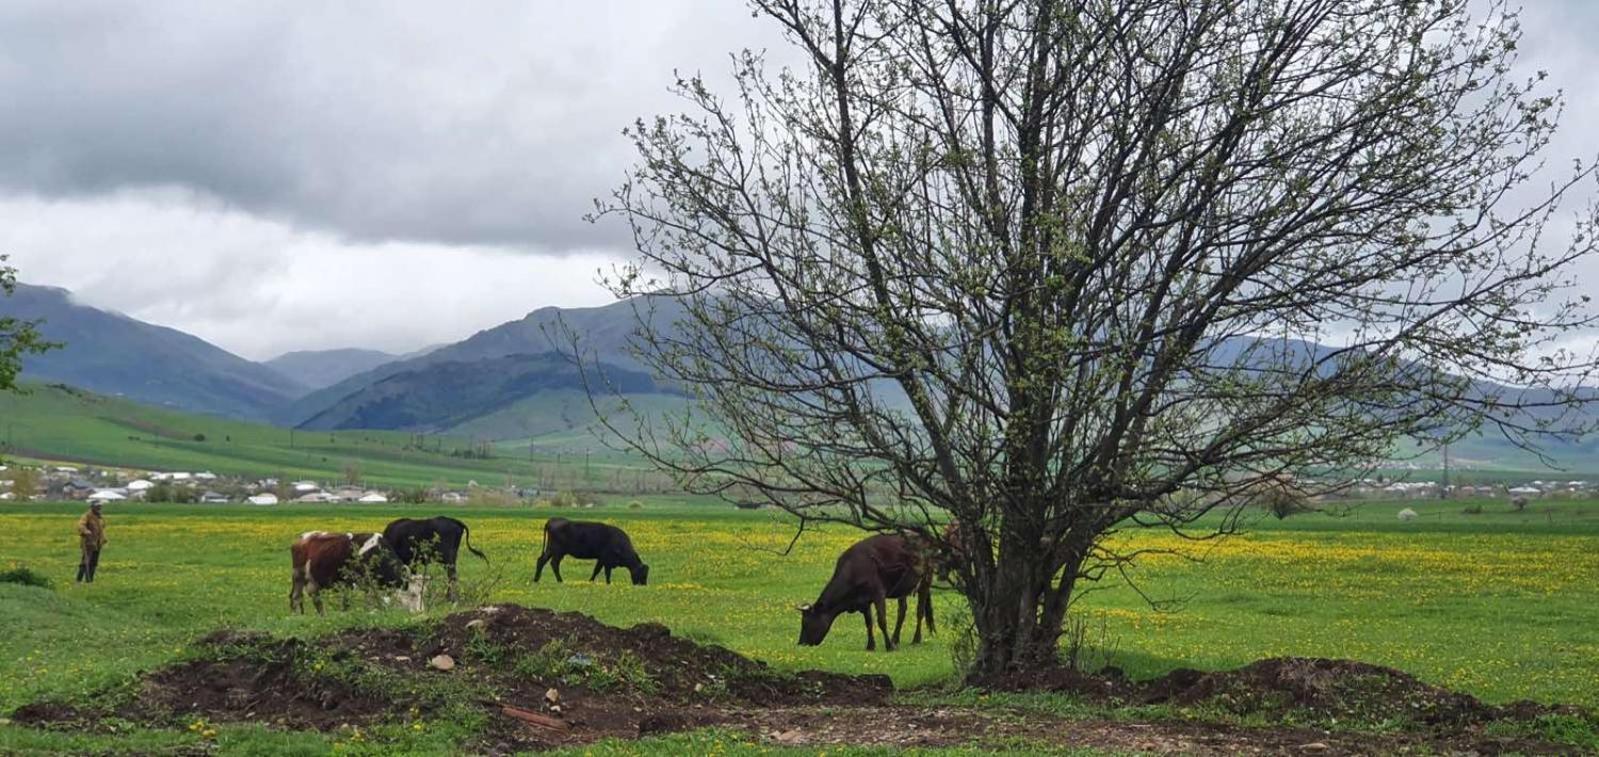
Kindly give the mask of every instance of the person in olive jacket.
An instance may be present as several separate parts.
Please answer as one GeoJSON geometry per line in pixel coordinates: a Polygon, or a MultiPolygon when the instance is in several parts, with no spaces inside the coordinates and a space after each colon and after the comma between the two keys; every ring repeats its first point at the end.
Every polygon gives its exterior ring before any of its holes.
{"type": "Polygon", "coordinates": [[[105,521],[102,515],[102,503],[95,502],[90,505],[90,510],[81,517],[77,524],[77,532],[80,540],[81,558],[77,576],[77,582],[92,583],[101,550],[107,541],[105,533],[105,521]]]}

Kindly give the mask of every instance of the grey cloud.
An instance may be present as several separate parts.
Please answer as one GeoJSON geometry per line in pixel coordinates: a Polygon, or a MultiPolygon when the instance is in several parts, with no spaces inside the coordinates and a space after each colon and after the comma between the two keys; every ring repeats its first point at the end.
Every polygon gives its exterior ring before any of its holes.
{"type": "Polygon", "coordinates": [[[455,4],[211,2],[37,2],[0,4],[0,187],[19,193],[82,198],[126,188],[179,186],[258,213],[356,238],[567,248],[598,243],[621,244],[619,229],[594,228],[580,220],[592,198],[609,192],[632,157],[619,131],[636,117],[676,109],[666,89],[674,69],[722,71],[732,48],[764,46],[777,38],[768,24],[755,23],[738,0],[592,3],[499,2],[455,4]]]}

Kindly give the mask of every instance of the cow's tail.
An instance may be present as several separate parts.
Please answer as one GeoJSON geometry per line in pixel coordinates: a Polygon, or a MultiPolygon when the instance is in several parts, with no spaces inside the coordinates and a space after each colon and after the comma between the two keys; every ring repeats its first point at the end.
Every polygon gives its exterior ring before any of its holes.
{"type": "Polygon", "coordinates": [[[470,529],[462,523],[463,533],[463,542],[468,550],[485,562],[486,565],[490,563],[485,554],[470,544],[470,529]]]}

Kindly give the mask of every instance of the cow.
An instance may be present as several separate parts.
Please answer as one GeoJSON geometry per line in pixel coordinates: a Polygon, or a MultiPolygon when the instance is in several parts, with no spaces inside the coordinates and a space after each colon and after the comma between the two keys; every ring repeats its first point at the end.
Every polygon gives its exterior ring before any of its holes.
{"type": "Polygon", "coordinates": [[[814,604],[800,606],[802,621],[799,645],[816,646],[822,643],[837,615],[850,612],[861,612],[865,620],[867,635],[866,651],[876,649],[871,610],[876,608],[878,628],[882,631],[886,651],[892,651],[898,645],[907,607],[907,598],[914,593],[917,598],[917,620],[913,644],[922,641],[922,620],[927,620],[929,635],[935,631],[931,600],[932,550],[918,537],[895,534],[879,534],[867,538],[846,549],[837,560],[833,575],[814,604]],[[898,599],[898,618],[892,637],[886,626],[886,599],[898,599]]]}
{"type": "Polygon", "coordinates": [[[440,516],[427,519],[400,518],[389,523],[381,535],[392,548],[401,564],[413,568],[435,559],[445,566],[448,581],[447,600],[454,602],[457,598],[457,558],[464,539],[468,550],[488,564],[486,555],[470,545],[469,529],[463,522],[449,517],[440,516]]]}
{"type": "MultiPolygon", "coordinates": [[[[302,534],[290,547],[292,563],[292,584],[290,596],[290,611],[304,614],[303,595],[308,591],[319,615],[325,614],[319,591],[332,586],[353,584],[368,576],[381,587],[392,589],[407,588],[399,593],[402,605],[413,611],[421,610],[421,588],[416,581],[411,581],[408,570],[399,561],[380,533],[334,533],[314,531],[302,534]]],[[[343,603],[347,610],[348,597],[343,603]]]]}
{"type": "Polygon", "coordinates": [[[583,559],[596,559],[596,564],[590,580],[594,581],[603,569],[607,585],[611,582],[612,569],[623,566],[628,569],[634,585],[647,585],[649,566],[641,561],[626,533],[618,527],[596,522],[571,521],[564,518],[550,518],[544,526],[542,551],[537,561],[534,582],[539,582],[546,563],[550,564],[557,581],[563,582],[560,570],[561,560],[567,556],[583,559]]]}
{"type": "Polygon", "coordinates": [[[947,583],[953,583],[962,563],[966,562],[968,546],[963,532],[958,521],[951,520],[945,527],[942,534],[942,546],[935,560],[934,572],[947,583]]]}

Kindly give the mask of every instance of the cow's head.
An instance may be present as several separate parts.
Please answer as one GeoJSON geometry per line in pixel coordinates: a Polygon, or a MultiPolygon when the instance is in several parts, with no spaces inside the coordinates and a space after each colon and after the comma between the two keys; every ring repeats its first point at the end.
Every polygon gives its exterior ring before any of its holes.
{"type": "Polygon", "coordinates": [[[364,569],[384,587],[399,587],[406,583],[406,571],[390,544],[379,534],[364,535],[356,542],[357,550],[357,559],[364,569]]]}
{"type": "Polygon", "coordinates": [[[638,561],[636,564],[628,568],[630,573],[633,585],[638,586],[647,585],[649,570],[649,565],[638,561]]]}
{"type": "Polygon", "coordinates": [[[837,613],[826,611],[816,606],[807,604],[798,606],[802,619],[801,629],[798,644],[802,646],[817,646],[821,644],[828,633],[837,613]]]}

